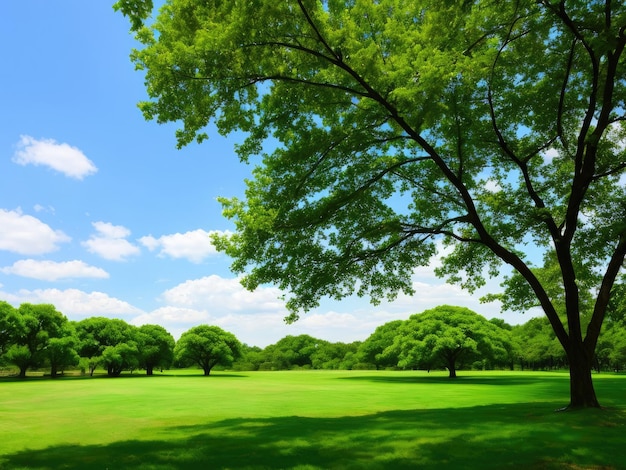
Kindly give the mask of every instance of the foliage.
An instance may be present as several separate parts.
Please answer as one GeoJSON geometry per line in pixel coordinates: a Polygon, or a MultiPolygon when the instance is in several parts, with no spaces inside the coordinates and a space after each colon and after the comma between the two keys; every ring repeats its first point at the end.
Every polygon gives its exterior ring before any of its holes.
{"type": "Polygon", "coordinates": [[[200,325],[190,329],[183,333],[176,344],[174,352],[175,358],[181,365],[187,365],[196,364],[203,369],[204,375],[208,376],[213,368],[219,364],[224,365],[228,365],[232,364],[234,360],[241,356],[242,345],[233,334],[216,326],[200,325]]]}
{"type": "Polygon", "coordinates": [[[13,341],[14,334],[16,331],[17,314],[14,307],[5,301],[0,301],[0,358],[1,358],[13,341]]]}
{"type": "Polygon", "coordinates": [[[80,356],[88,359],[88,363],[91,376],[97,366],[101,365],[106,369],[109,376],[119,376],[123,370],[136,368],[139,364],[139,350],[137,346],[137,328],[120,319],[112,319],[104,317],[91,317],[76,323],[76,330],[80,342],[78,351],[80,356]]]}
{"type": "Polygon", "coordinates": [[[539,369],[550,369],[563,367],[566,363],[566,359],[563,350],[554,335],[547,318],[533,318],[522,325],[514,327],[513,332],[518,344],[522,345],[519,351],[519,359],[522,369],[526,366],[534,370],[539,369]]]}
{"type": "Polygon", "coordinates": [[[399,320],[394,320],[377,327],[375,331],[361,344],[358,350],[358,358],[363,363],[372,364],[377,368],[383,368],[394,367],[398,365],[399,357],[390,350],[383,354],[388,347],[392,345],[395,338],[400,334],[399,329],[405,321],[399,320]]]}
{"type": "Polygon", "coordinates": [[[413,315],[399,326],[392,344],[383,351],[383,356],[387,354],[398,358],[398,365],[404,368],[424,368],[429,369],[440,366],[446,367],[451,378],[456,377],[457,364],[463,361],[466,365],[476,361],[505,362],[507,358],[507,345],[510,341],[507,332],[488,321],[480,315],[466,308],[445,305],[413,315]]]}
{"type": "Polygon", "coordinates": [[[12,331],[12,344],[4,355],[5,359],[19,368],[19,374],[22,378],[26,376],[26,371],[30,368],[43,365],[47,355],[47,350],[52,339],[63,337],[66,331],[64,327],[68,319],[50,304],[38,304],[22,303],[16,311],[11,324],[12,331]]]}
{"type": "Polygon", "coordinates": [[[139,344],[140,361],[140,366],[146,369],[146,375],[152,375],[154,367],[167,368],[173,363],[174,353],[175,341],[171,334],[160,325],[153,325],[147,324],[138,328],[137,332],[137,336],[139,344]]]}
{"type": "Polygon", "coordinates": [[[148,2],[125,0],[117,4],[130,18],[144,49],[133,52],[133,61],[145,74],[149,100],[139,104],[147,119],[181,123],[177,135],[180,146],[207,138],[207,125],[214,121],[220,132],[245,131],[248,137],[236,149],[244,162],[263,155],[243,199],[222,199],[226,216],[236,222],[236,234],[216,239],[217,247],[234,257],[233,270],[245,273],[244,283],[249,289],[271,282],[287,292],[292,321],[326,296],[369,295],[374,302],[402,291],[412,293],[412,269],[427,264],[442,244],[449,249],[437,274],[472,291],[485,284],[485,277],[501,274],[501,265],[513,267],[503,284],[504,293],[486,297],[502,301],[504,307],[523,310],[538,305],[543,309],[568,359],[572,375],[569,405],[599,407],[591,379],[591,366],[598,337],[626,254],[625,202],[626,72],[623,55],[626,44],[626,4],[606,1],[546,0],[440,2],[431,0],[331,1],[300,0],[239,2],[168,0],[153,23],[142,27],[148,2]]]}

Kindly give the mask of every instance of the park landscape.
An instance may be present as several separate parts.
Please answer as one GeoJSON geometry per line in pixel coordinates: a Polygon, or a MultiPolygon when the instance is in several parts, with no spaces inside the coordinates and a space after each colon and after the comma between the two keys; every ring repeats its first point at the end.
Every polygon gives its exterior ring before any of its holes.
{"type": "MultiPolygon", "coordinates": [[[[206,141],[210,130],[244,137],[234,146],[241,161],[254,166],[243,197],[220,197],[225,218],[234,224],[234,232],[211,234],[215,248],[233,258],[232,270],[248,290],[271,284],[284,292],[289,324],[328,298],[367,297],[375,304],[398,295],[419,295],[412,280],[415,270],[436,261],[435,274],[473,293],[497,277],[501,289],[480,298],[517,312],[541,309],[542,319],[513,327],[455,306],[442,306],[378,328],[363,344],[339,347],[344,360],[317,367],[312,358],[337,348],[314,339],[308,362],[277,365],[267,351],[285,354],[286,348],[256,350],[215,325],[196,325],[175,341],[157,325],[132,326],[111,318],[90,318],[73,324],[51,305],[2,305],[2,357],[19,375],[0,379],[0,467],[9,469],[96,468],[174,469],[179,468],[459,468],[624,469],[625,380],[623,376],[626,302],[626,158],[626,6],[612,1],[545,0],[440,2],[427,0],[238,2],[169,0],[156,13],[152,0],[119,0],[114,7],[127,17],[139,46],[130,57],[144,77],[148,98],[138,105],[147,120],[175,124],[178,147],[206,141]],[[529,360],[528,349],[548,336],[538,360],[529,360]],[[51,376],[34,377],[46,365],[51,376]]],[[[291,348],[290,361],[302,350],[291,348]]]]}

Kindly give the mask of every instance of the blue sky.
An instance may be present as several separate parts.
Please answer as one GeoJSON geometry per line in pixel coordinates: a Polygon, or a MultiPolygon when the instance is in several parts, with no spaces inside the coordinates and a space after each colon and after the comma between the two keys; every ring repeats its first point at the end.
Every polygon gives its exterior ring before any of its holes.
{"type": "Polygon", "coordinates": [[[59,1],[27,0],[3,3],[0,31],[3,63],[0,92],[0,298],[16,306],[23,302],[52,303],[72,321],[93,316],[120,318],[134,324],[159,323],[178,338],[182,332],[198,324],[214,324],[234,333],[243,342],[264,347],[287,335],[307,334],[332,341],[364,340],[379,324],[446,303],[466,306],[490,318],[496,315],[514,324],[528,320],[528,316],[500,314],[498,305],[480,305],[477,295],[471,296],[434,278],[431,268],[415,271],[416,295],[374,307],[360,299],[325,303],[293,325],[284,325],[285,310],[277,290],[269,286],[252,293],[243,290],[229,269],[230,259],[214,251],[207,234],[234,228],[222,216],[217,196],[241,196],[251,169],[238,161],[233,150],[239,136],[222,137],[211,131],[209,141],[177,150],[174,135],[175,126],[146,122],[135,104],[146,97],[143,78],[128,59],[131,48],[137,45],[128,31],[128,21],[105,1],[65,0],[59,1]]]}

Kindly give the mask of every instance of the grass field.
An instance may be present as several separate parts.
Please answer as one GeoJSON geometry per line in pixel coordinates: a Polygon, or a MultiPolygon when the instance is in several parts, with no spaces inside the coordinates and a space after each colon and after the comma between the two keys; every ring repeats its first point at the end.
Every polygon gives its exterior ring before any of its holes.
{"type": "Polygon", "coordinates": [[[441,373],[353,371],[312,371],[219,373],[205,378],[196,371],[147,376],[136,375],[117,378],[84,378],[0,380],[0,469],[345,469],[426,469],[430,468],[487,469],[517,468],[532,469],[626,469],[626,376],[603,374],[595,376],[596,390],[605,409],[562,413],[553,412],[568,401],[568,376],[561,373],[465,372],[454,382],[441,373]]]}

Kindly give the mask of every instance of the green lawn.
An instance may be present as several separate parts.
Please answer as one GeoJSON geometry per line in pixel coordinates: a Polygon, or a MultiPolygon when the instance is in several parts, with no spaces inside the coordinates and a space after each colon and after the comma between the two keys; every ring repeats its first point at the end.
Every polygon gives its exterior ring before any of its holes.
{"type": "Polygon", "coordinates": [[[316,371],[217,373],[207,378],[195,373],[105,378],[30,379],[23,381],[0,379],[0,469],[293,469],[365,469],[434,468],[613,469],[626,468],[626,376],[603,374],[595,376],[596,388],[605,410],[558,413],[552,411],[566,404],[568,395],[568,375],[556,373],[461,372],[458,380],[448,380],[443,373],[351,371],[316,371]]]}

